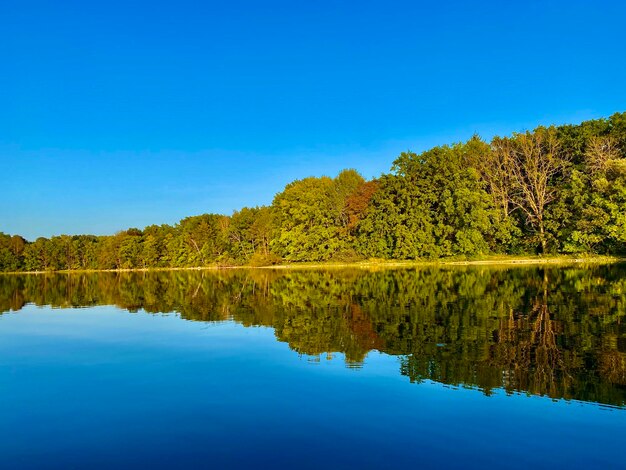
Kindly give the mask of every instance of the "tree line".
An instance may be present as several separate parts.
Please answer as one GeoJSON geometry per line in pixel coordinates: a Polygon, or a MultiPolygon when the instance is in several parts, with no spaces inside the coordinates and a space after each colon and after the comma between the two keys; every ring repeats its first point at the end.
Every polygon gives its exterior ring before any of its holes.
{"type": "Polygon", "coordinates": [[[23,271],[197,267],[221,265],[268,265],[284,262],[354,261],[373,258],[401,260],[434,259],[454,256],[471,258],[491,254],[537,254],[578,253],[619,255],[626,253],[626,113],[617,113],[608,118],[586,121],[581,124],[543,127],[486,142],[477,135],[465,142],[436,147],[422,153],[404,152],[394,161],[390,172],[368,181],[352,168],[343,171],[335,177],[309,177],[289,183],[269,206],[244,208],[229,215],[207,214],[185,218],[175,225],[153,225],[143,229],[131,228],[111,236],[64,235],[28,241],[20,236],[0,233],[0,271],[23,271]]]}
{"type": "Polygon", "coordinates": [[[235,321],[245,326],[264,326],[273,328],[277,339],[314,362],[340,354],[350,368],[360,367],[372,349],[399,357],[400,372],[413,382],[431,380],[451,385],[478,387],[488,394],[501,390],[626,406],[626,332],[623,327],[626,314],[626,268],[622,263],[587,267],[528,267],[515,269],[471,267],[407,269],[240,270],[144,272],[51,273],[28,276],[0,276],[0,312],[18,310],[30,303],[62,308],[113,305],[135,312],[161,313],[176,312],[184,320],[208,322],[235,321]]]}

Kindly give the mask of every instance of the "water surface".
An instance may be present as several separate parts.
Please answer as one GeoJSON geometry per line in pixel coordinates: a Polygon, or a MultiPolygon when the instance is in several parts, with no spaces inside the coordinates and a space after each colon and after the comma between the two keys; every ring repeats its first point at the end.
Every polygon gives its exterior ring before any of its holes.
{"type": "Polygon", "coordinates": [[[626,266],[616,265],[580,268],[446,268],[367,271],[355,269],[290,271],[250,270],[0,276],[0,456],[0,466],[10,468],[184,467],[367,468],[503,466],[513,468],[558,466],[624,468],[626,463],[626,266]]]}

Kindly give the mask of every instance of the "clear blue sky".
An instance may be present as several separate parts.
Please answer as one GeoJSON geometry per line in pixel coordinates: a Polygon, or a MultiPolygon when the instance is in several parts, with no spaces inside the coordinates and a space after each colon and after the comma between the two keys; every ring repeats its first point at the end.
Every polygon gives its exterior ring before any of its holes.
{"type": "Polygon", "coordinates": [[[335,174],[342,168],[354,167],[370,178],[388,170],[400,150],[418,150],[467,138],[476,132],[487,138],[544,124],[574,122],[626,110],[626,1],[427,2],[363,1],[259,1],[255,2],[63,1],[36,2],[21,0],[1,2],[0,54],[0,231],[22,234],[29,239],[63,233],[110,233],[132,226],[177,222],[182,217],[207,212],[229,213],[245,205],[268,204],[287,182],[310,175],[335,174]]]}

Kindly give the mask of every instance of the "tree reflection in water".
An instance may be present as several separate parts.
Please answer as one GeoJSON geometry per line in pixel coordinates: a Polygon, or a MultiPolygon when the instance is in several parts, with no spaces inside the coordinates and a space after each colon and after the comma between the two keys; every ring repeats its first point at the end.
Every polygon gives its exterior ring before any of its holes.
{"type": "Polygon", "coordinates": [[[626,329],[623,322],[626,309],[626,266],[620,265],[586,267],[517,268],[513,269],[477,267],[412,269],[244,270],[22,275],[0,276],[0,312],[17,311],[28,303],[58,307],[85,307],[110,304],[134,312],[141,309],[151,313],[177,312],[184,320],[212,322],[232,320],[246,326],[272,326],[279,341],[285,341],[296,353],[320,358],[342,353],[349,367],[361,367],[372,349],[400,358],[400,372],[414,382],[430,380],[452,385],[479,388],[489,395],[494,389],[624,406],[626,402],[626,329]]]}

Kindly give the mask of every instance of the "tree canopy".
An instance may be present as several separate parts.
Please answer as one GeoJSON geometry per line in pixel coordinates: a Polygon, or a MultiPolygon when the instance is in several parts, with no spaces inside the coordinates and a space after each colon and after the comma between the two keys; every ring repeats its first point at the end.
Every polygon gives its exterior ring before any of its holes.
{"type": "Polygon", "coordinates": [[[418,153],[407,151],[396,157],[390,172],[367,182],[355,169],[344,170],[336,176],[307,177],[288,184],[269,206],[243,208],[230,215],[206,214],[185,218],[175,225],[153,225],[143,229],[131,228],[110,236],[63,235],[29,241],[20,236],[0,233],[0,271],[26,271],[200,267],[226,265],[266,265],[281,262],[349,261],[372,258],[405,260],[479,256],[492,253],[513,254],[559,253],[626,254],[626,113],[616,113],[609,118],[586,121],[580,124],[544,127],[486,141],[475,135],[466,142],[440,146],[418,153]]]}

